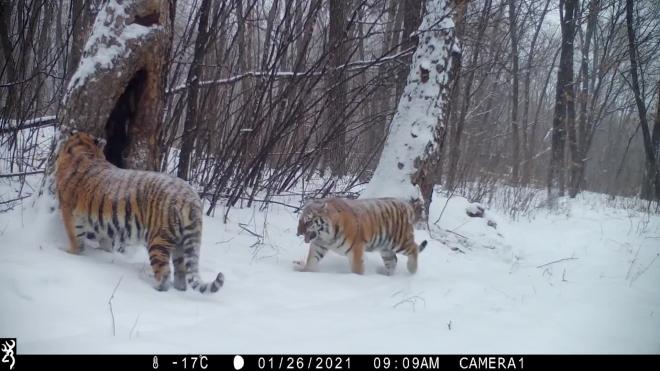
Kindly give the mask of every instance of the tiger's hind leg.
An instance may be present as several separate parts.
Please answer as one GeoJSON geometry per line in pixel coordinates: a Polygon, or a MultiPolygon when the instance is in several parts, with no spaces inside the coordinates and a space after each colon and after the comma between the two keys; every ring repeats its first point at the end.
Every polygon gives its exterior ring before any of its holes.
{"type": "Polygon", "coordinates": [[[384,262],[385,267],[378,270],[379,273],[389,276],[393,274],[395,270],[397,263],[397,257],[393,250],[388,249],[384,249],[380,251],[380,253],[382,258],[384,262]]]}
{"type": "Polygon", "coordinates": [[[113,241],[109,238],[107,236],[103,236],[98,239],[99,247],[103,250],[107,252],[112,252],[113,250],[113,241]]]}
{"type": "Polygon", "coordinates": [[[175,249],[175,244],[160,237],[156,237],[149,243],[148,252],[150,261],[156,282],[155,288],[159,291],[168,291],[170,284],[170,253],[175,249]]]}
{"type": "Polygon", "coordinates": [[[404,253],[407,257],[407,268],[409,272],[413,274],[416,273],[418,266],[418,256],[419,250],[417,244],[413,242],[409,242],[404,249],[404,253]]]}
{"type": "Polygon", "coordinates": [[[174,268],[174,277],[173,284],[174,288],[181,291],[185,291],[187,287],[186,280],[186,268],[183,248],[178,247],[174,249],[172,256],[172,260],[174,268]]]}

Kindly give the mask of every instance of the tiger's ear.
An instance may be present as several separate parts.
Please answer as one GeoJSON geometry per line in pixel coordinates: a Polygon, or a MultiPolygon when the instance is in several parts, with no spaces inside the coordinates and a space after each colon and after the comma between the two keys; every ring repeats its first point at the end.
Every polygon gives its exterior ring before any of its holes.
{"type": "Polygon", "coordinates": [[[60,125],[60,133],[65,136],[69,136],[76,133],[78,131],[74,129],[73,129],[68,126],[64,125],[60,125]]]}
{"type": "Polygon", "coordinates": [[[96,138],[95,137],[94,142],[97,146],[100,149],[104,149],[104,148],[107,143],[107,141],[103,138],[96,138]]]}

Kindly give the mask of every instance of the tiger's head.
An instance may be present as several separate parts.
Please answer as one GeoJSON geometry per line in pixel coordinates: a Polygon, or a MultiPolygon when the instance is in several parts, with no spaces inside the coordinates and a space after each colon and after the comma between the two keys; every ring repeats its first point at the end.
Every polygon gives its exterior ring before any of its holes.
{"type": "Polygon", "coordinates": [[[105,159],[103,151],[106,141],[103,139],[96,138],[84,132],[75,131],[69,132],[63,131],[63,135],[65,139],[60,148],[58,157],[63,159],[70,158],[86,157],[87,158],[100,158],[105,159]]]}
{"type": "Polygon", "coordinates": [[[322,240],[329,240],[334,233],[334,228],[331,219],[331,209],[326,201],[327,200],[312,200],[305,205],[299,220],[297,231],[297,236],[304,235],[305,244],[318,238],[322,240]]]}

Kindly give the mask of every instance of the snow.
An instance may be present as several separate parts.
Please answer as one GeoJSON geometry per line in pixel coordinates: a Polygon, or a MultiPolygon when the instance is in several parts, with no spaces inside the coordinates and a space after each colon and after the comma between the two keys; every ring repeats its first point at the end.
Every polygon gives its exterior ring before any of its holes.
{"type": "Polygon", "coordinates": [[[126,9],[130,1],[121,2],[117,0],[110,0],[100,11],[96,18],[92,28],[92,32],[85,45],[83,55],[76,70],[69,83],[67,90],[68,94],[73,90],[82,86],[98,69],[112,69],[114,61],[127,53],[126,43],[131,40],[145,37],[161,27],[157,25],[145,26],[134,23],[126,25],[118,24],[117,20],[128,16],[126,9]]]}
{"type": "Polygon", "coordinates": [[[365,198],[388,196],[406,199],[422,199],[419,190],[411,181],[411,176],[417,172],[417,160],[431,154],[436,146],[435,142],[436,127],[441,124],[443,112],[446,85],[449,79],[448,70],[450,66],[449,59],[453,45],[444,41],[453,34],[453,21],[445,0],[427,1],[427,11],[418,30],[419,44],[413,56],[411,68],[404,91],[399,101],[381,157],[372,179],[362,195],[365,198]]]}
{"type": "Polygon", "coordinates": [[[466,211],[473,214],[477,214],[481,212],[485,209],[482,204],[476,203],[472,203],[466,207],[466,211]]]}
{"type": "MultiPolygon", "coordinates": [[[[50,145],[51,141],[56,130],[54,126],[40,128],[35,130],[18,130],[15,137],[16,142],[15,147],[7,145],[0,145],[0,174],[7,174],[25,172],[38,171],[43,170],[44,162],[49,155],[50,145]],[[21,148],[29,148],[34,151],[34,161],[25,161],[16,157],[12,152],[16,147],[21,148]],[[9,159],[14,158],[16,159],[13,168],[10,164],[9,159]],[[36,143],[36,147],[32,146],[36,143]]],[[[47,116],[26,121],[22,126],[41,123],[51,118],[53,116],[47,116]]],[[[0,201],[2,203],[4,195],[0,191],[0,201]]]]}
{"type": "MultiPolygon", "coordinates": [[[[605,196],[584,193],[575,200],[561,200],[559,211],[537,210],[532,217],[513,220],[500,210],[486,209],[487,215],[498,220],[497,228],[488,227],[486,219],[468,217],[465,210],[471,203],[463,197],[435,194],[430,213],[431,232],[416,231],[417,242],[427,238],[429,244],[420,257],[420,269],[414,276],[407,273],[402,256],[394,276],[386,277],[375,272],[383,264],[377,254],[367,254],[365,275],[351,275],[346,257],[328,254],[314,274],[293,271],[292,261],[303,258],[308,250],[301,237],[296,237],[297,214],[276,204],[261,212],[258,207],[232,210],[227,224],[223,224],[224,209],[218,208],[216,217],[205,217],[200,267],[203,279],[210,280],[218,270],[226,274],[225,286],[214,295],[175,291],[159,292],[153,289],[146,251],[139,245],[123,254],[88,248],[80,257],[64,252],[67,243],[58,213],[48,213],[45,207],[32,209],[30,199],[0,217],[0,337],[17,337],[21,353],[483,353],[660,353],[660,261],[660,217],[606,202],[605,196]],[[114,336],[109,300],[116,287],[111,303],[115,321],[114,336]]],[[[0,194],[12,193],[11,184],[0,183],[0,194]]],[[[299,200],[293,198],[278,200],[295,205],[299,200]]]]}

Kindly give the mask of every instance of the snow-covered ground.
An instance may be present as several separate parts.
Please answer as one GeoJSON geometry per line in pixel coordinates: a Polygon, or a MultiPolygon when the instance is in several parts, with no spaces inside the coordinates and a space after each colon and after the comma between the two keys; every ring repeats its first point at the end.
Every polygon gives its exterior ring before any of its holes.
{"type": "Polygon", "coordinates": [[[364,276],[350,274],[347,258],[330,254],[320,263],[320,273],[302,273],[292,270],[292,261],[305,257],[307,247],[296,233],[297,215],[284,206],[272,205],[264,213],[256,208],[231,210],[228,223],[222,224],[222,211],[205,220],[201,261],[202,277],[210,280],[218,270],[226,274],[225,286],[214,295],[175,291],[158,292],[152,288],[146,249],[138,245],[124,254],[88,249],[81,257],[65,253],[66,239],[58,215],[31,206],[30,200],[0,215],[0,337],[17,337],[21,353],[390,353],[660,353],[660,216],[607,206],[602,195],[586,194],[575,200],[564,200],[560,212],[537,211],[532,219],[514,221],[495,210],[486,210],[486,218],[467,218],[468,201],[459,197],[448,199],[436,194],[430,219],[445,230],[417,231],[416,240],[429,239],[429,245],[420,257],[420,270],[413,276],[405,270],[405,256],[400,258],[395,276],[387,277],[375,272],[382,263],[378,254],[368,254],[364,276]],[[488,219],[497,223],[497,230],[487,225],[488,219]]]}

